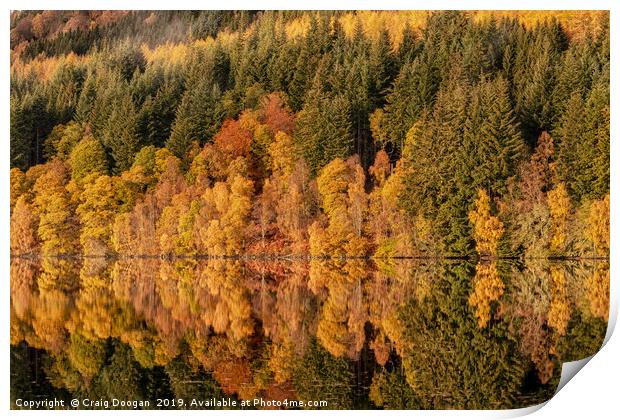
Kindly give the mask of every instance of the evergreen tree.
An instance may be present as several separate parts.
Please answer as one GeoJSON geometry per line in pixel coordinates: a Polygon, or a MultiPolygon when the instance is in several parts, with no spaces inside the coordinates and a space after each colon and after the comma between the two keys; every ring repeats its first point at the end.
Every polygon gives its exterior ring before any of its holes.
{"type": "Polygon", "coordinates": [[[183,159],[194,141],[204,145],[216,133],[222,122],[224,114],[220,104],[220,91],[217,85],[212,85],[208,77],[200,81],[195,87],[185,92],[176,113],[176,117],[171,129],[170,136],[166,143],[167,147],[178,157],[183,159]]]}
{"type": "Polygon", "coordinates": [[[595,85],[584,104],[579,93],[573,94],[555,132],[559,140],[558,155],[558,169],[559,177],[565,182],[569,192],[578,201],[587,198],[601,198],[609,188],[609,138],[609,95],[608,86],[603,83],[595,85]]]}
{"type": "Polygon", "coordinates": [[[298,117],[295,138],[301,149],[307,162],[315,173],[334,158],[345,158],[353,152],[353,143],[348,103],[342,96],[332,97],[326,93],[314,90],[309,96],[308,100],[298,117]]]}
{"type": "Polygon", "coordinates": [[[111,156],[115,163],[115,169],[120,172],[129,169],[140,146],[141,140],[138,136],[138,128],[136,111],[132,99],[127,95],[125,95],[113,103],[108,119],[101,132],[101,139],[104,146],[108,149],[111,156]]]}
{"type": "Polygon", "coordinates": [[[438,86],[438,75],[436,69],[431,67],[428,57],[429,52],[425,52],[423,56],[418,56],[413,62],[407,63],[402,67],[394,83],[391,91],[386,98],[387,103],[385,107],[385,124],[386,138],[397,150],[402,150],[406,134],[409,129],[420,117],[422,113],[432,105],[438,86]]]}
{"type": "Polygon", "coordinates": [[[179,84],[173,81],[168,81],[161,86],[157,91],[154,96],[148,96],[142,106],[137,118],[138,129],[145,144],[159,147],[163,147],[170,134],[172,126],[174,121],[180,95],[180,91],[179,84]]]}

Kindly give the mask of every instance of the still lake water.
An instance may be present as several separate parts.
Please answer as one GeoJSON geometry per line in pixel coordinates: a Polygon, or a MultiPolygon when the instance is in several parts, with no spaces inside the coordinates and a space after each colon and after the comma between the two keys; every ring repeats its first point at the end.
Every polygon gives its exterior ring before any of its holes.
{"type": "Polygon", "coordinates": [[[591,356],[601,347],[606,332],[609,301],[609,262],[600,260],[550,261],[371,260],[355,259],[302,260],[245,260],[215,259],[199,260],[121,259],[112,261],[100,259],[72,260],[51,258],[40,260],[12,259],[11,266],[11,399],[13,409],[17,400],[72,399],[99,401],[149,401],[149,408],[208,408],[215,401],[261,400],[260,408],[292,401],[324,401],[329,409],[363,409],[518,408],[543,402],[553,395],[560,377],[561,363],[591,356]],[[188,406],[192,399],[203,403],[198,407],[188,406]]]}

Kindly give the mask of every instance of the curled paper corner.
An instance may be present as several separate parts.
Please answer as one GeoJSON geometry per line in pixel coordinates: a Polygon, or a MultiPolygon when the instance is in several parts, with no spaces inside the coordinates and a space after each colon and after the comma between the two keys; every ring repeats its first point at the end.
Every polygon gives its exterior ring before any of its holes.
{"type": "Polygon", "coordinates": [[[560,380],[557,388],[554,394],[555,395],[585,366],[594,356],[593,355],[586,358],[570,362],[566,362],[562,364],[562,368],[560,380]]]}
{"type": "Polygon", "coordinates": [[[539,404],[531,406],[521,408],[499,411],[495,413],[499,414],[494,418],[512,418],[523,417],[531,414],[537,411],[546,405],[548,401],[546,401],[539,404]]]}
{"type": "Polygon", "coordinates": [[[609,340],[615,329],[618,315],[618,302],[619,304],[618,295],[618,287],[620,287],[620,282],[610,280],[610,295],[609,308],[607,328],[605,337],[602,344],[601,349],[606,345],[609,340]]]}
{"type": "MultiPolygon", "coordinates": [[[[558,386],[554,393],[554,397],[594,356],[595,355],[575,361],[567,362],[563,363],[560,379],[558,386]]],[[[539,410],[545,406],[553,397],[548,400],[536,405],[515,409],[503,411],[499,417],[500,418],[513,418],[526,416],[539,410]]]]}
{"type": "Polygon", "coordinates": [[[611,297],[611,301],[607,327],[606,334],[603,343],[596,353],[586,358],[569,362],[564,362],[562,365],[561,377],[557,388],[554,394],[555,395],[600,351],[608,342],[615,329],[617,317],[617,295],[612,292],[611,297]]]}
{"type": "Polygon", "coordinates": [[[600,351],[608,342],[615,328],[617,317],[617,295],[612,292],[610,301],[611,301],[607,327],[606,334],[603,343],[596,353],[586,358],[569,362],[564,362],[562,365],[561,377],[557,388],[554,394],[555,395],[600,351]]]}

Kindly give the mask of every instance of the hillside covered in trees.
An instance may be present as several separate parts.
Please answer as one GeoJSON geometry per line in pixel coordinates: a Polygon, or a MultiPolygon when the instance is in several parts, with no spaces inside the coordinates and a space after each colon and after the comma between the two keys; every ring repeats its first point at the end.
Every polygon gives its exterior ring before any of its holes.
{"type": "Polygon", "coordinates": [[[43,12],[13,12],[11,16],[11,252],[15,255],[194,255],[441,256],[605,257],[609,251],[609,15],[605,12],[145,12],[43,12]]]}

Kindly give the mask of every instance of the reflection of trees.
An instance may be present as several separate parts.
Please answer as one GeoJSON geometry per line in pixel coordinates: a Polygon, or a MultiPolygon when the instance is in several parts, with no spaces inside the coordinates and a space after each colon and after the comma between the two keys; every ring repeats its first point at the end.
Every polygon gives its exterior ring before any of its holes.
{"type": "Polygon", "coordinates": [[[44,368],[51,385],[78,395],[152,398],[155,392],[186,397],[217,396],[321,399],[328,398],[331,408],[360,407],[367,399],[384,408],[499,408],[539,402],[551,395],[559,374],[559,362],[589,356],[599,349],[605,332],[608,307],[609,264],[576,262],[515,264],[498,261],[480,263],[450,262],[377,260],[377,269],[369,260],[335,258],[296,262],[286,261],[197,260],[121,259],[110,263],[103,260],[48,262],[58,272],[57,281],[40,284],[45,271],[36,261],[17,259],[11,263],[11,344],[16,345],[23,341],[48,353],[44,368]],[[68,289],[64,275],[74,285],[68,289]]]}
{"type": "Polygon", "coordinates": [[[347,409],[352,408],[353,390],[352,384],[353,374],[348,361],[342,357],[335,357],[323,348],[314,340],[294,371],[293,380],[299,399],[306,400],[328,400],[328,409],[347,409]]]}
{"type": "Polygon", "coordinates": [[[598,317],[607,323],[609,312],[610,286],[610,278],[609,263],[599,263],[596,267],[593,273],[587,277],[585,284],[586,296],[587,300],[589,303],[589,310],[593,317],[598,317]]]}
{"type": "Polygon", "coordinates": [[[47,359],[44,351],[27,346],[26,342],[10,347],[10,363],[11,367],[10,380],[10,393],[11,409],[20,409],[15,403],[18,398],[34,400],[43,396],[50,398],[57,398],[66,400],[71,397],[65,389],[54,387],[46,376],[44,369],[47,359]]]}
{"type": "Polygon", "coordinates": [[[30,342],[36,342],[36,336],[32,331],[32,321],[33,313],[36,297],[35,293],[36,281],[40,268],[38,262],[25,259],[12,259],[10,265],[10,298],[11,296],[10,316],[11,344],[16,344],[23,340],[30,342]]]}
{"type": "Polygon", "coordinates": [[[530,261],[524,269],[512,268],[508,290],[511,302],[506,309],[506,317],[514,334],[519,340],[521,352],[530,358],[536,369],[539,380],[544,384],[557,381],[559,374],[559,362],[579,359],[593,355],[602,344],[606,326],[606,310],[599,312],[592,308],[605,307],[605,301],[609,299],[608,285],[609,277],[609,263],[566,262],[550,264],[542,261],[530,261]]]}
{"type": "Polygon", "coordinates": [[[78,274],[79,268],[77,262],[70,259],[44,258],[42,262],[42,270],[37,279],[37,286],[32,288],[34,300],[32,307],[33,318],[31,323],[33,332],[40,341],[42,348],[60,351],[66,344],[67,335],[65,324],[70,315],[74,296],[73,290],[77,287],[79,280],[78,274]]]}
{"type": "Polygon", "coordinates": [[[370,345],[376,360],[382,367],[387,362],[393,348],[400,354],[405,347],[403,337],[403,325],[398,316],[398,312],[406,302],[415,296],[423,300],[431,280],[432,274],[432,265],[420,264],[411,260],[406,260],[396,264],[381,264],[377,270],[373,272],[371,279],[365,285],[368,297],[369,319],[374,328],[374,337],[370,345]]]}
{"type": "Polygon", "coordinates": [[[593,263],[576,263],[569,266],[563,265],[566,281],[566,288],[571,307],[564,334],[558,337],[555,351],[559,359],[563,361],[579,360],[595,354],[601,346],[606,332],[609,307],[609,263],[597,261],[593,263]]]}
{"type": "Polygon", "coordinates": [[[508,305],[506,317],[513,334],[519,337],[520,349],[521,353],[530,358],[534,365],[540,382],[545,385],[550,381],[554,373],[555,363],[551,350],[554,343],[553,332],[546,324],[551,297],[550,284],[550,276],[547,268],[542,264],[533,264],[521,270],[515,265],[510,267],[510,281],[508,285],[508,292],[512,302],[508,305]]]}
{"type": "Polygon", "coordinates": [[[422,302],[410,301],[400,313],[405,330],[407,348],[402,357],[407,380],[419,399],[422,408],[500,408],[513,406],[523,380],[525,366],[517,351],[517,342],[509,336],[505,325],[495,324],[481,331],[472,313],[465,310],[469,288],[471,267],[467,264],[451,264],[445,266],[444,274],[434,282],[430,295],[422,302]]]}
{"type": "Polygon", "coordinates": [[[385,370],[375,373],[370,390],[370,397],[374,404],[385,409],[419,409],[420,403],[414,391],[409,385],[405,376],[401,369],[397,369],[390,372],[385,370]]]}
{"type": "Polygon", "coordinates": [[[504,291],[504,284],[500,278],[495,262],[485,263],[477,263],[475,275],[473,279],[473,290],[469,297],[468,302],[473,308],[474,306],[479,328],[483,328],[487,326],[491,317],[491,304],[499,299],[502,295],[504,291]]]}
{"type": "Polygon", "coordinates": [[[567,326],[566,335],[559,337],[555,348],[555,352],[560,360],[567,361],[579,360],[594,355],[600,348],[603,342],[607,327],[607,323],[598,318],[593,317],[583,312],[575,311],[572,318],[567,326]]]}
{"type": "Polygon", "coordinates": [[[168,377],[171,389],[175,397],[190,401],[194,398],[198,399],[207,400],[213,398],[222,398],[224,395],[219,386],[212,376],[198,368],[190,366],[183,358],[176,358],[165,366],[165,371],[168,377]]]}
{"type": "Polygon", "coordinates": [[[311,331],[313,331],[316,326],[317,309],[316,298],[308,288],[307,284],[308,280],[308,269],[306,265],[299,264],[295,264],[292,272],[278,283],[276,294],[275,312],[277,315],[277,328],[274,332],[273,340],[277,341],[276,336],[282,337],[282,341],[291,343],[295,349],[296,353],[300,354],[304,352],[310,340],[311,331]]]}
{"type": "Polygon", "coordinates": [[[363,287],[369,266],[366,260],[358,259],[330,259],[328,260],[315,260],[311,262],[310,280],[314,291],[325,296],[319,317],[317,332],[317,337],[320,343],[334,356],[339,357],[345,354],[353,359],[357,357],[365,342],[364,326],[367,319],[367,311],[363,287]],[[318,264],[322,265],[321,269],[317,270],[313,266],[318,264]]]}
{"type": "Polygon", "coordinates": [[[120,260],[114,263],[112,271],[112,289],[114,293],[114,297],[118,302],[118,307],[131,309],[126,311],[120,310],[117,324],[126,326],[119,331],[120,339],[130,345],[138,361],[144,366],[150,366],[167,362],[175,356],[182,332],[180,325],[172,316],[170,309],[163,304],[160,288],[161,278],[159,268],[159,262],[155,260],[141,260],[120,260]]]}
{"type": "Polygon", "coordinates": [[[568,299],[566,280],[565,272],[562,268],[552,265],[551,268],[551,286],[552,290],[551,301],[548,314],[547,324],[556,330],[559,335],[564,335],[566,332],[567,325],[570,318],[570,303],[568,299]]]}
{"type": "Polygon", "coordinates": [[[251,313],[252,309],[247,288],[244,284],[244,266],[238,261],[229,261],[217,259],[209,261],[199,274],[200,284],[207,287],[208,292],[215,300],[215,307],[209,311],[201,311],[202,317],[206,325],[210,325],[216,333],[225,333],[232,339],[238,341],[251,335],[254,328],[251,313]]]}

